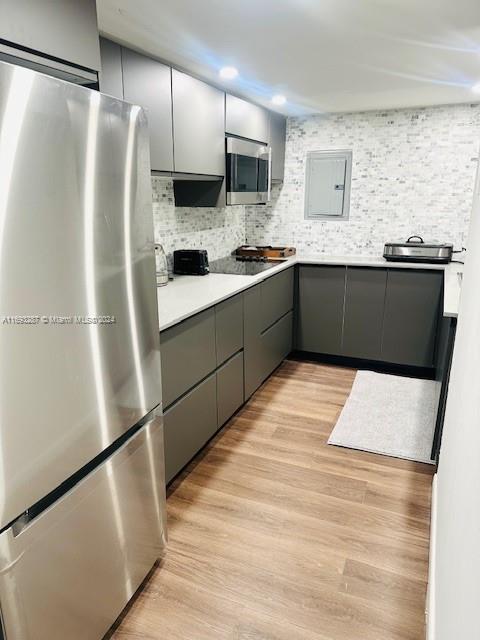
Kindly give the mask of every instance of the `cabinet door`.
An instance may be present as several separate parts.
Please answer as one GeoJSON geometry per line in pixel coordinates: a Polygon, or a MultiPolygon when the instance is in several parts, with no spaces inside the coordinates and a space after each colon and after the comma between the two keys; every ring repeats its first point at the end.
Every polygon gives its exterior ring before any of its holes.
{"type": "Polygon", "coordinates": [[[123,85],[121,45],[104,38],[100,38],[101,69],[99,76],[99,87],[101,92],[123,100],[123,85]]]}
{"type": "Polygon", "coordinates": [[[297,327],[297,349],[304,351],[337,355],[341,354],[346,268],[342,266],[304,266],[299,268],[299,303],[297,327]]]}
{"type": "Polygon", "coordinates": [[[263,382],[263,373],[265,369],[264,359],[262,353],[262,344],[261,340],[262,326],[261,301],[261,285],[257,285],[244,292],[244,382],[245,400],[249,398],[263,382]]]}
{"type": "Polygon", "coordinates": [[[215,320],[214,309],[210,308],[161,333],[160,340],[162,379],[162,396],[163,406],[167,407],[180,396],[204,378],[216,368],[215,329],[215,320]]]}
{"type": "Polygon", "coordinates": [[[293,308],[293,302],[294,268],[289,268],[282,272],[265,280],[261,284],[261,300],[262,332],[272,325],[280,318],[293,308]]]}
{"type": "Polygon", "coordinates": [[[142,106],[146,110],[149,128],[151,165],[152,171],[173,171],[172,103],[171,94],[171,68],[155,60],[126,48],[122,48],[123,83],[124,97],[126,101],[142,106]]]}
{"type": "Polygon", "coordinates": [[[343,344],[343,355],[351,357],[379,360],[381,356],[381,346],[387,271],[379,268],[352,268],[347,268],[343,344]]]}
{"type": "Polygon", "coordinates": [[[400,269],[388,271],[382,346],[382,360],[393,363],[426,367],[434,367],[435,346],[442,294],[443,272],[439,271],[400,269]]]}
{"type": "Polygon", "coordinates": [[[269,142],[272,152],[272,172],[271,176],[273,181],[284,181],[285,150],[286,140],[286,118],[281,114],[270,112],[270,137],[269,142]]]}
{"type": "Polygon", "coordinates": [[[164,427],[165,469],[166,481],[168,482],[179,472],[216,432],[217,426],[216,374],[214,373],[182,398],[164,413],[164,427]]]}
{"type": "MultiPolygon", "coordinates": [[[[95,71],[100,69],[99,41],[95,0],[1,0],[0,39],[7,41],[25,49],[34,51],[76,65],[95,71]]],[[[56,66],[53,60],[51,67],[56,66]]]]}
{"type": "Polygon", "coordinates": [[[240,98],[227,94],[226,97],[226,111],[225,132],[234,135],[265,143],[268,143],[270,131],[269,112],[265,109],[240,98]]]}
{"type": "Polygon", "coordinates": [[[275,323],[275,324],[262,334],[261,341],[261,350],[263,361],[262,381],[268,377],[282,362],[292,350],[293,312],[291,311],[275,323]]]}
{"type": "Polygon", "coordinates": [[[173,69],[172,74],[173,122],[175,161],[175,171],[186,173],[225,176],[225,141],[224,130],[225,116],[224,93],[209,85],[188,75],[173,69]]]}
{"type": "Polygon", "coordinates": [[[243,352],[240,352],[224,364],[217,372],[217,399],[218,421],[218,427],[221,427],[243,403],[244,397],[244,367],[243,352]]]}
{"type": "Polygon", "coordinates": [[[243,348],[243,294],[239,294],[215,306],[216,330],[216,343],[217,365],[220,365],[233,355],[243,348]]]}

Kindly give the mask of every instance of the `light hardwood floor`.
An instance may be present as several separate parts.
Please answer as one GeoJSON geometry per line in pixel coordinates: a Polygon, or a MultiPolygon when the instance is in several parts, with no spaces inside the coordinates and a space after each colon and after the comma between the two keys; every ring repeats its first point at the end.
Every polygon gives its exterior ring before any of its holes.
{"type": "Polygon", "coordinates": [[[355,370],[287,360],[171,486],[168,498],[169,549],[165,560],[155,571],[116,628],[113,640],[423,640],[429,533],[429,519],[432,467],[386,457],[329,446],[325,444],[353,383],[355,370]]]}

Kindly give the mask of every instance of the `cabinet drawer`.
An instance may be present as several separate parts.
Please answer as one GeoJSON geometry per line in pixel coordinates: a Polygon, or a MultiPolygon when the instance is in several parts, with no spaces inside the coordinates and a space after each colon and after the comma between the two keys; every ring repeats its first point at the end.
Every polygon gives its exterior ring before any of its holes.
{"type": "Polygon", "coordinates": [[[216,326],[216,341],[217,365],[220,365],[233,355],[243,348],[243,294],[239,294],[215,306],[216,326]]]}
{"type": "Polygon", "coordinates": [[[290,353],[292,349],[293,312],[291,311],[271,327],[262,335],[261,344],[263,363],[263,379],[266,379],[272,372],[285,358],[290,353]]]}
{"type": "Polygon", "coordinates": [[[262,324],[262,332],[272,325],[280,318],[293,308],[293,298],[294,268],[289,268],[282,272],[269,278],[261,283],[261,302],[262,324]]]}
{"type": "Polygon", "coordinates": [[[165,474],[167,483],[183,468],[217,430],[217,407],[216,374],[214,373],[165,412],[164,417],[165,443],[165,474]]]}
{"type": "Polygon", "coordinates": [[[211,308],[165,331],[160,334],[162,375],[163,406],[167,407],[181,395],[204,378],[216,368],[215,327],[215,310],[211,308]]]}
{"type": "Polygon", "coordinates": [[[217,395],[218,417],[218,427],[221,427],[243,403],[244,395],[244,384],[243,379],[244,369],[243,352],[240,352],[220,368],[217,372],[217,395]]]}

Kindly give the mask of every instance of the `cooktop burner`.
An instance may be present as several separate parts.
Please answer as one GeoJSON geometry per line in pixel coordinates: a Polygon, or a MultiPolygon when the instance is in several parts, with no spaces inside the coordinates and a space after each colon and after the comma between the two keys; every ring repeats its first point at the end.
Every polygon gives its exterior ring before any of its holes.
{"type": "Polygon", "coordinates": [[[242,275],[248,275],[252,276],[265,271],[273,267],[283,260],[269,261],[263,258],[244,258],[240,259],[234,256],[229,256],[209,262],[210,273],[242,275]]]}

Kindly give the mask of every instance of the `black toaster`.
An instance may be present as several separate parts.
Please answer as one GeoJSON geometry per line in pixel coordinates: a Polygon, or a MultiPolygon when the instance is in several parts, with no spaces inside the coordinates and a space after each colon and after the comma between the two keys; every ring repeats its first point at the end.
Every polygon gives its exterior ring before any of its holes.
{"type": "Polygon", "coordinates": [[[207,275],[209,272],[208,254],[206,250],[202,249],[183,249],[183,250],[174,250],[174,274],[183,275],[207,275]]]}

